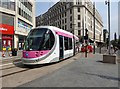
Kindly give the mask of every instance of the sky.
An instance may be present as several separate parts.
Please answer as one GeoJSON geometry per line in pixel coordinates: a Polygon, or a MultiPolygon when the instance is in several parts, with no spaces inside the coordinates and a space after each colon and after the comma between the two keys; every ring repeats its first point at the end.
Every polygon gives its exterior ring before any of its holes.
{"type": "MultiPolygon", "coordinates": [[[[118,33],[118,0],[110,0],[110,13],[111,19],[110,17],[111,23],[110,22],[111,28],[110,26],[111,33],[111,40],[114,39],[114,34],[115,32],[118,33]]],[[[95,5],[98,11],[102,18],[104,28],[103,26],[103,29],[108,29],[108,12],[107,14],[108,10],[107,12],[108,8],[107,10],[107,5],[105,5],[105,1],[107,0],[90,0],[95,2],[95,5]]],[[[36,0],[36,16],[37,16],[44,13],[58,1],[60,0],[36,0]]]]}

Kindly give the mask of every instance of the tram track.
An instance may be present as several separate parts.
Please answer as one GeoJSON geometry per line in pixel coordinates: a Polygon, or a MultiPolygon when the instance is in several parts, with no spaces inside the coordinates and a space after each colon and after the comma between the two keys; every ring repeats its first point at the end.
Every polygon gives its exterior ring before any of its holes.
{"type": "Polygon", "coordinates": [[[10,73],[0,76],[0,78],[2,78],[8,76],[19,73],[30,70],[29,68],[22,70],[10,73]]]}
{"type": "Polygon", "coordinates": [[[4,70],[14,68],[21,65],[22,67],[22,64],[18,64],[22,62],[21,61],[17,62],[13,62],[12,64],[6,65],[4,67],[4,64],[0,70],[4,70]],[[14,65],[12,66],[9,65],[14,65]],[[8,66],[9,66],[9,67],[8,68],[8,66]]]}
{"type": "Polygon", "coordinates": [[[14,68],[17,66],[10,66],[12,67],[4,68],[0,69],[0,70],[4,70],[14,68]]]}
{"type": "Polygon", "coordinates": [[[17,61],[19,62],[14,62],[8,65],[3,65],[3,66],[0,70],[1,70],[3,75],[1,76],[0,77],[1,78],[15,74],[20,73],[25,71],[30,70],[30,68],[26,68],[21,62],[22,61],[17,61]],[[3,67],[4,67],[4,68],[3,69],[3,67]],[[17,71],[16,72],[16,70],[17,70],[17,71]],[[6,72],[7,71],[9,72],[6,72]]]}
{"type": "MultiPolygon", "coordinates": [[[[2,76],[0,76],[0,78],[3,78],[12,75],[18,74],[35,68],[40,68],[41,67],[49,65],[50,66],[51,64],[47,64],[47,65],[41,65],[41,66],[37,66],[32,68],[32,67],[30,67],[28,68],[28,67],[26,67],[21,63],[21,61],[18,62],[13,62],[13,66],[7,67],[7,68],[2,68],[2,69],[0,69],[0,70],[5,71],[5,72],[2,72],[6,74],[3,74],[2,76]],[[8,70],[10,73],[6,72],[8,70]],[[11,71],[13,71],[12,73],[11,71]],[[16,71],[17,70],[17,71],[16,71]],[[6,73],[5,72],[6,72],[6,73]]],[[[76,60],[76,58],[73,58],[73,60],[76,60]]],[[[60,62],[60,63],[64,62],[65,60],[60,62]]],[[[67,60],[66,60],[67,61],[67,60]]]]}
{"type": "MultiPolygon", "coordinates": [[[[70,58],[56,63],[48,64],[41,65],[31,66],[25,66],[21,64],[23,63],[18,63],[15,68],[8,69],[4,70],[2,70],[4,74],[0,76],[1,78],[2,76],[2,86],[4,87],[8,86],[6,87],[16,87],[18,86],[26,83],[41,77],[53,72],[71,63],[75,61],[75,59],[77,59],[76,57],[72,57],[70,58]],[[17,66],[18,65],[20,66],[17,66]]],[[[10,66],[12,67],[13,65],[8,66],[10,67],[10,66]]]]}

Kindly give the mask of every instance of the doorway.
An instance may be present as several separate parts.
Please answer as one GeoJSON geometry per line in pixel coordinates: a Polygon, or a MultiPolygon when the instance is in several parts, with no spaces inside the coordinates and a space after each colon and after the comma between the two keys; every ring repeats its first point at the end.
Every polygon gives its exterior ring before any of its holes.
{"type": "Polygon", "coordinates": [[[63,59],[64,57],[64,47],[63,40],[63,36],[59,36],[59,52],[60,50],[59,55],[59,59],[63,59]]]}

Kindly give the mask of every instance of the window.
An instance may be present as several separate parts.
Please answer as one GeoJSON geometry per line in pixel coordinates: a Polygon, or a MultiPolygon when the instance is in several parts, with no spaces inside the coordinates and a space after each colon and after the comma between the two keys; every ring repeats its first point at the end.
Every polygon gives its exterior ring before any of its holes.
{"type": "Polygon", "coordinates": [[[73,4],[73,2],[69,2],[69,3],[70,8],[73,4]]]}
{"type": "Polygon", "coordinates": [[[79,21],[78,23],[78,27],[81,27],[81,25],[79,21]]]}
{"type": "Polygon", "coordinates": [[[65,16],[67,16],[66,12],[65,11],[65,16]]]}
{"type": "Polygon", "coordinates": [[[1,20],[2,20],[2,24],[7,24],[13,26],[14,26],[14,18],[15,17],[4,14],[0,14],[0,17],[2,17],[1,20]]]}
{"type": "Polygon", "coordinates": [[[25,17],[26,19],[25,12],[26,11],[23,11],[23,17],[25,17]]]}
{"type": "Polygon", "coordinates": [[[3,1],[3,0],[2,1],[2,7],[7,8],[8,8],[8,1],[6,0],[3,1]]]}
{"type": "Polygon", "coordinates": [[[15,2],[10,2],[10,8],[11,10],[15,10],[15,2]]]}
{"type": "Polygon", "coordinates": [[[65,23],[67,23],[67,19],[65,17],[65,23]]]}
{"type": "Polygon", "coordinates": [[[72,14],[72,9],[70,9],[70,14],[72,14]]]}
{"type": "Polygon", "coordinates": [[[70,21],[72,21],[72,16],[70,16],[70,21]]]}
{"type": "Polygon", "coordinates": [[[78,20],[80,20],[80,15],[78,15],[78,20]]]}
{"type": "Polygon", "coordinates": [[[61,21],[59,21],[59,22],[61,26],[61,21]]]}
{"type": "Polygon", "coordinates": [[[65,4],[65,10],[67,8],[65,4]]]}
{"type": "Polygon", "coordinates": [[[64,20],[62,20],[62,24],[64,24],[64,20]]]}
{"type": "Polygon", "coordinates": [[[53,47],[55,40],[53,33],[49,30],[47,29],[41,28],[41,30],[37,29],[31,30],[31,32],[27,39],[25,43],[24,49],[27,50],[49,50],[53,47]]]}
{"type": "Polygon", "coordinates": [[[0,0],[0,8],[2,5],[2,0],[0,0]]]}
{"type": "Polygon", "coordinates": [[[72,28],[72,22],[70,25],[70,28],[72,28]]]}
{"type": "Polygon", "coordinates": [[[13,0],[0,0],[0,6],[7,9],[14,10],[15,10],[15,1],[13,0]]]}
{"type": "Polygon", "coordinates": [[[65,30],[67,30],[67,25],[65,25],[65,30]]]}
{"type": "Polygon", "coordinates": [[[21,9],[19,7],[19,15],[21,15],[21,9]]]}
{"type": "Polygon", "coordinates": [[[80,7],[78,7],[78,12],[80,12],[80,7]]]}
{"type": "Polygon", "coordinates": [[[43,47],[44,49],[42,50],[48,50],[52,49],[52,48],[54,44],[55,39],[53,33],[50,31],[49,30],[50,33],[46,35],[43,45],[43,47]],[[44,44],[45,42],[45,46],[44,44]]]}
{"type": "Polygon", "coordinates": [[[23,17],[23,10],[21,10],[21,14],[23,17]]]}
{"type": "Polygon", "coordinates": [[[68,44],[68,37],[64,37],[64,46],[65,48],[63,49],[68,50],[69,49],[68,44]]]}
{"type": "Polygon", "coordinates": [[[81,30],[78,30],[78,35],[81,35],[81,30]]]}
{"type": "Polygon", "coordinates": [[[64,14],[62,14],[62,17],[64,17],[64,14]]]}
{"type": "Polygon", "coordinates": [[[64,30],[64,26],[62,26],[63,31],[64,30]]]}
{"type": "Polygon", "coordinates": [[[27,6],[30,11],[32,11],[32,6],[28,1],[27,6]]]}
{"type": "Polygon", "coordinates": [[[72,49],[72,38],[69,38],[69,49],[72,49]]]}
{"type": "Polygon", "coordinates": [[[61,20],[61,15],[59,16],[60,18],[61,20]]]}
{"type": "Polygon", "coordinates": [[[64,11],[64,7],[62,7],[62,11],[64,11]]]}

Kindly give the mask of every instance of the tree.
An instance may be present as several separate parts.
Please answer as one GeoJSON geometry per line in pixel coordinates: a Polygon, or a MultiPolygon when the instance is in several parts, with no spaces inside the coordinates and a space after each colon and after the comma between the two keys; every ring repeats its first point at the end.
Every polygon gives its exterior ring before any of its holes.
{"type": "Polygon", "coordinates": [[[115,32],[114,35],[114,40],[117,41],[117,36],[115,32]]]}
{"type": "Polygon", "coordinates": [[[117,47],[120,51],[120,34],[119,37],[117,44],[117,47]]]}

